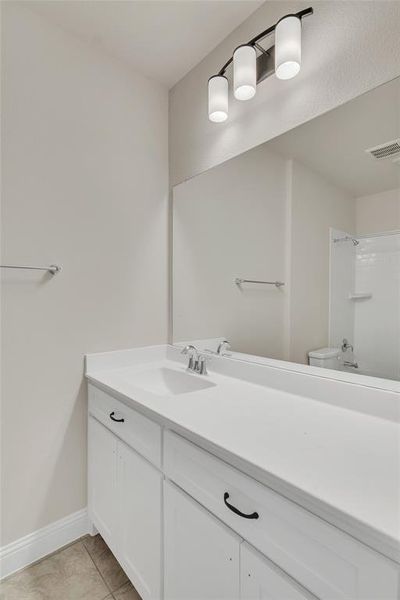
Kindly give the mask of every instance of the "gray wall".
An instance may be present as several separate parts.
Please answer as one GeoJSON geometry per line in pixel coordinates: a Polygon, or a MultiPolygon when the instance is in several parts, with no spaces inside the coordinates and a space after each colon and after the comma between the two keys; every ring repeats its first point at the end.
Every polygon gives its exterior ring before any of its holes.
{"type": "Polygon", "coordinates": [[[285,280],[285,244],[287,185],[286,159],[268,150],[267,144],[250,151],[175,187],[174,192],[173,289],[174,295],[173,310],[174,341],[223,337],[227,337],[235,350],[275,358],[284,357],[284,322],[287,293],[286,288],[244,285],[239,287],[233,283],[236,277],[260,280],[285,280]]]}

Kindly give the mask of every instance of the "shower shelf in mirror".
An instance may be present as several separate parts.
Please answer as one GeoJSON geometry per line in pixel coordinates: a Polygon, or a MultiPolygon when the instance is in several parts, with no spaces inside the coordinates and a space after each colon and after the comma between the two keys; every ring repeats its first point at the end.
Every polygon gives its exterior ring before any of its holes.
{"type": "Polygon", "coordinates": [[[354,300],[354,301],[358,300],[362,300],[371,299],[372,297],[372,293],[350,293],[349,296],[349,300],[354,300]]]}

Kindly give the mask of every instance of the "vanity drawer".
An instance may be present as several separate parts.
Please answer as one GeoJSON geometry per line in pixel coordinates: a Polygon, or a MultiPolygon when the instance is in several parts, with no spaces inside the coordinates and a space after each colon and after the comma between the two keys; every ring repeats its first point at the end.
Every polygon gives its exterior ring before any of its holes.
{"type": "Polygon", "coordinates": [[[321,600],[396,600],[399,592],[398,584],[399,570],[395,564],[324,521],[224,462],[172,432],[168,431],[164,435],[164,470],[166,475],[199,502],[321,600]],[[232,511],[228,504],[245,515],[258,514],[258,518],[246,518],[232,511]]]}
{"type": "Polygon", "coordinates": [[[128,406],[92,385],[89,385],[89,413],[91,414],[121,439],[158,467],[161,467],[161,428],[159,425],[128,406]]]}

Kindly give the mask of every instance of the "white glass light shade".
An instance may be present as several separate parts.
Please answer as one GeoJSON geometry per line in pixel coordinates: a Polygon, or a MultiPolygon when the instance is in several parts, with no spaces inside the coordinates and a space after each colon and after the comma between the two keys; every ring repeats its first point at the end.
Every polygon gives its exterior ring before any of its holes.
{"type": "Polygon", "coordinates": [[[246,100],[250,99],[255,95],[256,91],[257,68],[256,67],[256,51],[254,47],[246,45],[238,47],[235,51],[233,57],[233,69],[234,95],[237,100],[246,100]]]}
{"type": "Polygon", "coordinates": [[[208,84],[208,108],[209,120],[213,122],[222,122],[226,120],[228,116],[228,81],[226,77],[217,75],[210,78],[208,84]]]}
{"type": "Polygon", "coordinates": [[[298,17],[292,16],[288,16],[279,21],[275,29],[275,68],[276,76],[280,79],[289,79],[297,75],[300,70],[301,64],[301,21],[298,17]]]}

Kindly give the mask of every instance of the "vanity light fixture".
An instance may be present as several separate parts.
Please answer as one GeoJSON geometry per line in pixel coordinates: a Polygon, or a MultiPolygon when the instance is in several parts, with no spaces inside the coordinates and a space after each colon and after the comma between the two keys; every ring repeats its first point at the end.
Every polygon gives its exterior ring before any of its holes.
{"type": "Polygon", "coordinates": [[[256,63],[257,59],[255,47],[250,45],[242,45],[235,49],[233,56],[233,67],[234,95],[237,100],[247,100],[253,97],[256,92],[257,68],[256,63]]]}
{"type": "Polygon", "coordinates": [[[297,75],[301,67],[301,22],[304,17],[314,14],[311,7],[294,14],[285,15],[275,24],[253,38],[246,44],[241,45],[235,49],[233,55],[223,66],[217,75],[212,76],[208,82],[208,112],[210,121],[217,122],[224,122],[228,116],[228,80],[225,74],[228,67],[233,63],[233,89],[235,98],[242,101],[251,99],[256,93],[256,85],[274,73],[278,78],[283,80],[292,78],[297,75]],[[260,45],[261,40],[274,33],[275,35],[275,44],[266,49],[260,45]]]}
{"type": "Polygon", "coordinates": [[[275,72],[277,77],[284,80],[292,78],[299,73],[301,65],[301,19],[295,16],[286,16],[277,23],[275,31],[275,72]]]}
{"type": "Polygon", "coordinates": [[[228,79],[223,75],[215,75],[209,79],[208,88],[209,119],[213,122],[222,122],[226,120],[228,116],[228,79]]]}

